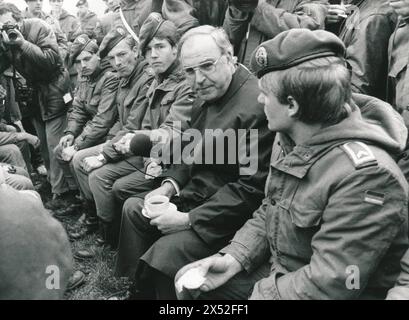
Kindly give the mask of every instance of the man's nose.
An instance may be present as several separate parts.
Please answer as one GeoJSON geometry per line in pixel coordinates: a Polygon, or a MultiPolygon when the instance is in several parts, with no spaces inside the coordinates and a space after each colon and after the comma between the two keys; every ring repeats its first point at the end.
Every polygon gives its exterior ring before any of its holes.
{"type": "Polygon", "coordinates": [[[198,84],[202,84],[205,80],[206,79],[203,74],[199,69],[196,69],[195,71],[195,75],[196,81],[198,84]]]}
{"type": "Polygon", "coordinates": [[[115,65],[118,67],[120,67],[122,63],[122,59],[118,58],[120,57],[115,57],[115,65]]]}
{"type": "Polygon", "coordinates": [[[158,57],[157,50],[154,48],[152,48],[151,51],[151,58],[157,58],[158,57]]]}

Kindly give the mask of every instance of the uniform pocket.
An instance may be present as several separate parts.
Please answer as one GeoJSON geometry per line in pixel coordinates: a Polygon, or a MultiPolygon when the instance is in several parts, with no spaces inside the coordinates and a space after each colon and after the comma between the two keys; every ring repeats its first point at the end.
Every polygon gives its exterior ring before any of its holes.
{"type": "Polygon", "coordinates": [[[278,227],[277,249],[281,254],[282,256],[293,257],[284,263],[284,257],[282,257],[283,264],[285,265],[294,267],[293,263],[295,262],[297,267],[301,266],[311,258],[313,252],[311,246],[312,239],[319,229],[322,219],[322,210],[314,209],[303,204],[304,203],[293,200],[289,208],[288,209],[280,208],[281,214],[281,220],[278,227]]]}
{"type": "Polygon", "coordinates": [[[97,112],[97,110],[99,106],[101,98],[98,94],[97,96],[93,96],[90,101],[89,104],[89,108],[90,108],[92,112],[96,114],[97,112]]]}
{"type": "Polygon", "coordinates": [[[309,208],[301,206],[294,205],[289,211],[291,218],[292,223],[298,227],[301,228],[307,228],[316,227],[320,225],[322,218],[322,211],[309,208]]]}
{"type": "Polygon", "coordinates": [[[169,110],[172,104],[174,103],[175,99],[175,95],[172,93],[167,93],[162,99],[160,104],[161,106],[161,108],[163,108],[167,109],[167,112],[169,112],[169,110]]]}

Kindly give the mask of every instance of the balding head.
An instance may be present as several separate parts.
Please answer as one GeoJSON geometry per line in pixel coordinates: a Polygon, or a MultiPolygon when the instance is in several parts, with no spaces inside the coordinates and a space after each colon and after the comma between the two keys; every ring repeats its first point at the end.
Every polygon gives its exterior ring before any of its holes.
{"type": "Polygon", "coordinates": [[[225,32],[221,29],[210,26],[202,26],[190,30],[181,38],[179,49],[179,53],[181,60],[188,82],[199,98],[208,101],[214,101],[220,99],[227,91],[230,85],[235,69],[235,60],[233,56],[233,49],[225,32]]]}

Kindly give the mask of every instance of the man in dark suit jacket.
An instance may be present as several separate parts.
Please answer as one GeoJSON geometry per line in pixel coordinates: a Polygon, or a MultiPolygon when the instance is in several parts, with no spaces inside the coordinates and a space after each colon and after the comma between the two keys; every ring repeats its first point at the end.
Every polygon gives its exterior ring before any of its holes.
{"type": "Polygon", "coordinates": [[[192,165],[187,164],[184,157],[181,165],[173,165],[158,178],[157,182],[160,187],[149,194],[145,198],[160,194],[169,197],[178,207],[178,212],[165,212],[160,217],[150,220],[143,215],[142,210],[144,203],[142,192],[147,190],[141,184],[141,193],[125,201],[116,271],[116,275],[133,277],[136,273],[135,284],[142,297],[151,297],[147,289],[155,289],[156,298],[176,298],[173,287],[173,278],[179,268],[189,262],[214,253],[229,241],[236,231],[251,217],[251,213],[261,204],[268,168],[274,134],[268,131],[266,119],[263,108],[257,101],[257,81],[244,66],[236,64],[233,55],[233,49],[224,31],[210,26],[202,26],[190,30],[182,37],[180,45],[181,50],[180,55],[188,82],[197,95],[192,112],[191,129],[201,137],[195,146],[200,155],[192,165]],[[209,155],[209,146],[212,150],[216,145],[217,153],[209,155]],[[137,265],[140,257],[144,261],[137,265]]]}

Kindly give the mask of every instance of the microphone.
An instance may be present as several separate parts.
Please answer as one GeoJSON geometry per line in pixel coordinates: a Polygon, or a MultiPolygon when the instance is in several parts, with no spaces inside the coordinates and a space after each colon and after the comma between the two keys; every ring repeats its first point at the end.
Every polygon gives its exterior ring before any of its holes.
{"type": "Polygon", "coordinates": [[[150,157],[151,150],[153,146],[150,137],[144,134],[138,133],[137,132],[131,141],[130,145],[130,149],[133,154],[137,156],[150,157]]]}

